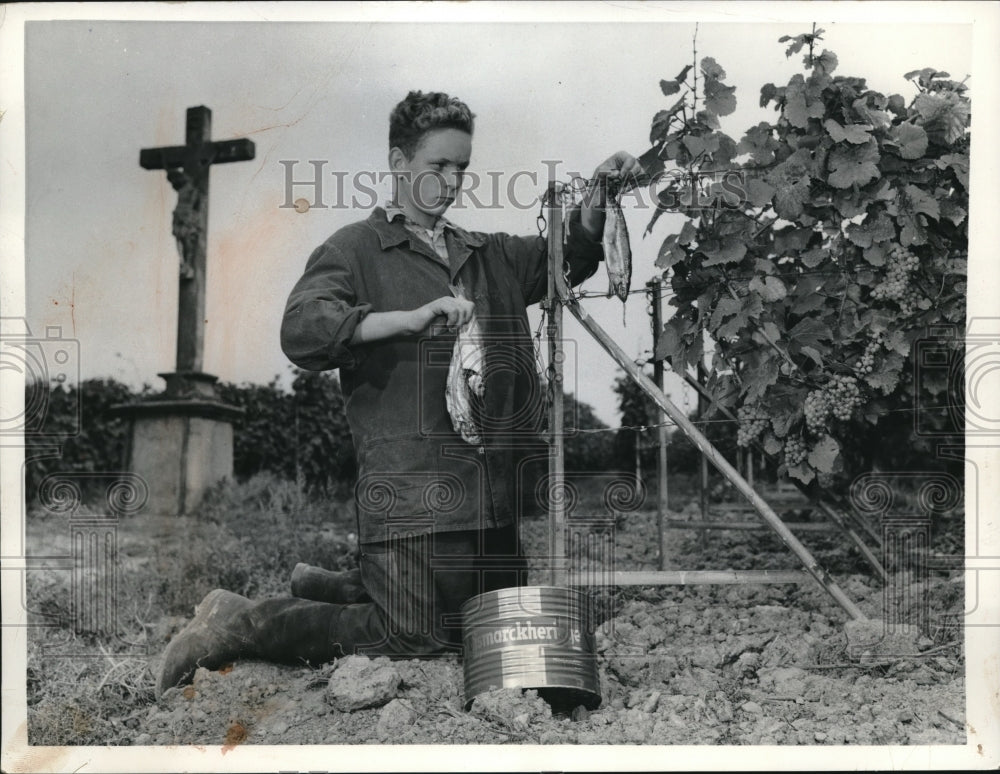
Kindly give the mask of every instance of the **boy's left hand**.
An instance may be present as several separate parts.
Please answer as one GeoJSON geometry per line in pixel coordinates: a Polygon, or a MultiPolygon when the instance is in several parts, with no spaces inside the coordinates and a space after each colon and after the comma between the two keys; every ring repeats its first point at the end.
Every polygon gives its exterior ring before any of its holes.
{"type": "Polygon", "coordinates": [[[637,185],[644,171],[639,161],[627,151],[618,151],[602,163],[595,170],[593,178],[605,173],[610,179],[621,179],[623,183],[623,190],[627,190],[637,185]]]}
{"type": "MultiPolygon", "coordinates": [[[[594,179],[603,174],[610,179],[618,179],[622,181],[621,190],[626,191],[638,185],[644,170],[638,160],[626,151],[618,151],[596,168],[594,174],[594,179]]],[[[603,189],[600,197],[586,197],[581,206],[581,224],[583,228],[592,239],[597,240],[601,238],[605,218],[603,189]]]]}

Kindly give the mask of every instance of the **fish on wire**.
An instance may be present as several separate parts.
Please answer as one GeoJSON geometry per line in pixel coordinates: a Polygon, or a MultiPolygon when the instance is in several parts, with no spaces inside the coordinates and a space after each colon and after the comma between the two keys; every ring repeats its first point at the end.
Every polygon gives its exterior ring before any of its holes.
{"type": "Polygon", "coordinates": [[[625,304],[630,290],[632,263],[628,230],[620,204],[621,186],[613,194],[610,186],[605,178],[605,219],[602,237],[606,269],[609,279],[608,298],[615,294],[623,302],[623,325],[625,320],[625,304]]]}
{"type": "MultiPolygon", "coordinates": [[[[460,327],[454,346],[446,386],[446,405],[454,430],[468,443],[478,445],[483,442],[475,419],[481,408],[484,394],[485,350],[482,332],[474,312],[472,318],[460,327]]],[[[460,287],[451,286],[452,293],[457,297],[465,297],[460,287]]]]}

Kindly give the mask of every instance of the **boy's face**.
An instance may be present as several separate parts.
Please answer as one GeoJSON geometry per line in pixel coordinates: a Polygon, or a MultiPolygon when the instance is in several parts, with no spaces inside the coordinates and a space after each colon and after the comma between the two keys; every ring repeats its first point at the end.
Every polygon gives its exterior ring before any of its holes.
{"type": "Polygon", "coordinates": [[[405,154],[398,148],[391,149],[389,159],[391,168],[396,174],[396,202],[413,218],[424,225],[431,226],[448,208],[454,201],[461,186],[463,172],[468,167],[471,154],[471,135],[459,129],[446,128],[429,131],[421,140],[411,159],[406,159],[405,154]]]}

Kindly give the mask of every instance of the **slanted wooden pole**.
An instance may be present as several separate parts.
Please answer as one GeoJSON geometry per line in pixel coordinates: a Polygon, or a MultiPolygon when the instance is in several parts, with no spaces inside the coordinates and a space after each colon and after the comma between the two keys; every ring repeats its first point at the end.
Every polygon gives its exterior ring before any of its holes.
{"type": "Polygon", "coordinates": [[[785,544],[799,559],[805,569],[854,620],[867,620],[866,616],[846,594],[754,489],[748,485],[739,472],[729,463],[680,409],[674,405],[652,381],[627,355],[621,348],[590,316],[575,299],[563,295],[563,302],[570,311],[611,356],[685,433],[702,453],[737,489],[749,502],[785,544]]]}
{"type": "MultiPolygon", "coordinates": [[[[850,525],[847,520],[827,503],[807,493],[804,486],[796,480],[791,482],[829,517],[855,545],[864,558],[875,571],[883,582],[887,579],[887,574],[884,567],[878,558],[861,537],[850,525]]],[[[712,400],[711,396],[703,386],[685,375],[685,380],[708,400],[712,400]]],[[[732,412],[722,406],[718,406],[719,410],[730,419],[736,419],[732,412]]],[[[755,442],[755,446],[759,448],[762,453],[766,454],[759,442],[755,442]]]]}

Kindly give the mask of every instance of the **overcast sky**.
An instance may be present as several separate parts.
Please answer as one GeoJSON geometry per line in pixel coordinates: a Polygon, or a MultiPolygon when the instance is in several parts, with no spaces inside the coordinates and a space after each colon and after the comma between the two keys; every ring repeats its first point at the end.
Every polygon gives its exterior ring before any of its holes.
{"type": "MultiPolygon", "coordinates": [[[[544,189],[548,162],[558,162],[557,173],[590,173],[603,158],[622,148],[637,155],[646,149],[651,116],[672,101],[660,94],[659,79],[672,77],[690,60],[694,21],[622,7],[620,18],[644,23],[266,23],[103,21],[31,22],[25,36],[27,167],[26,310],[36,336],[53,324],[80,340],[82,377],[113,377],[137,387],[174,367],[178,261],[170,220],[176,197],[163,172],[139,168],[140,148],[183,143],[185,108],[204,104],[213,110],[214,139],[249,137],[257,144],[255,160],[212,167],[205,370],[229,381],[263,382],[289,371],[277,339],[284,302],[313,248],[344,224],[366,216],[372,198],[360,191],[358,207],[316,208],[304,214],[280,206],[286,201],[286,161],[292,161],[295,180],[312,179],[310,160],[324,160],[324,204],[349,204],[354,176],[386,169],[387,114],[409,89],[443,90],[466,100],[478,116],[471,169],[501,180],[499,207],[453,209],[448,216],[470,229],[531,233],[535,227],[534,198],[544,189]],[[345,176],[344,197],[337,195],[334,171],[345,176]]],[[[838,73],[865,76],[876,90],[913,96],[902,73],[929,65],[970,80],[974,101],[979,95],[971,65],[972,35],[969,24],[913,24],[920,16],[900,14],[892,23],[819,23],[827,30],[823,44],[840,58],[838,73]]],[[[767,82],[783,83],[801,68],[801,54],[787,60],[779,36],[809,31],[802,23],[700,23],[697,39],[698,56],[714,56],[737,89],[738,108],[722,125],[736,140],[749,127],[775,114],[758,106],[759,87],[767,82]]],[[[568,385],[608,423],[617,423],[612,361],[568,318],[568,385]]],[[[644,298],[631,297],[624,326],[618,300],[588,300],[589,311],[633,356],[648,354],[652,338],[644,298]]],[[[627,213],[634,253],[633,289],[654,275],[657,248],[679,219],[663,218],[651,238],[641,238],[650,211],[633,208],[627,213]]],[[[603,269],[584,288],[604,292],[607,284],[603,269]]],[[[312,188],[299,186],[292,195],[316,201],[312,188]]],[[[381,200],[390,189],[376,185],[381,200]]],[[[693,397],[678,388],[677,400],[693,397]]]]}

